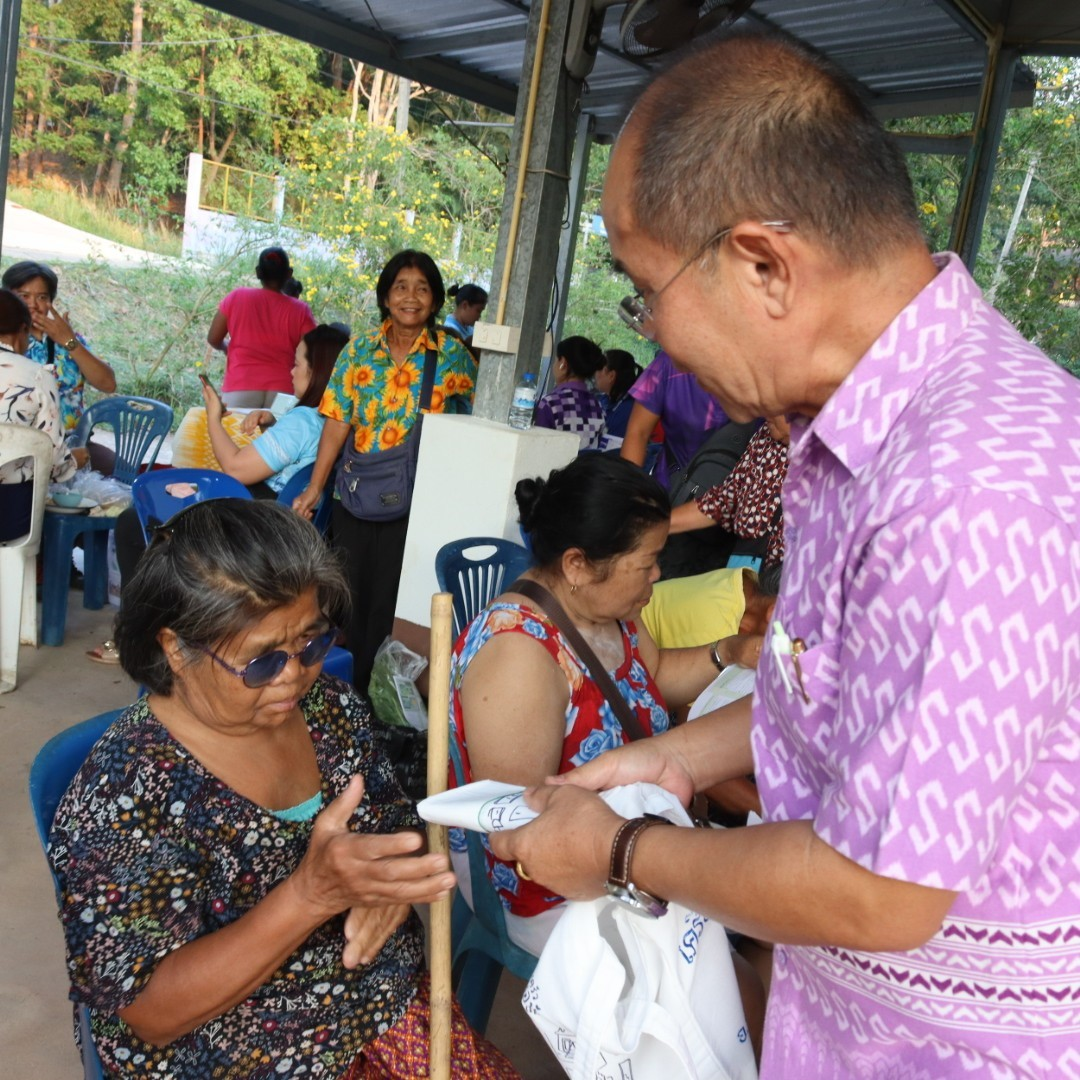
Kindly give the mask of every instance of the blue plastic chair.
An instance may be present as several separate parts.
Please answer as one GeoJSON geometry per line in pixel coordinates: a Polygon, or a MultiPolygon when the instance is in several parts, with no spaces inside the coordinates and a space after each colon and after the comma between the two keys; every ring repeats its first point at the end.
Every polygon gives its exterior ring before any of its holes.
{"type": "Polygon", "coordinates": [[[74,446],[85,446],[94,428],[100,424],[111,426],[114,434],[116,458],[112,476],[129,485],[144,467],[148,470],[152,468],[163,443],[172,428],[173,410],[169,405],[153,399],[130,396],[113,396],[98,400],[84,411],[73,431],[70,442],[74,446]]]}
{"type": "Polygon", "coordinates": [[[511,541],[495,537],[471,537],[446,544],[437,552],[435,567],[440,589],[453,595],[455,638],[488,603],[530,566],[532,559],[527,549],[511,541]]]}
{"type": "MultiPolygon", "coordinates": [[[[149,531],[153,526],[162,523],[184,508],[195,503],[221,498],[253,498],[247,488],[239,481],[222,472],[192,468],[178,468],[145,473],[136,478],[132,486],[133,505],[148,543],[150,538],[149,531]],[[193,495],[181,498],[169,494],[165,487],[187,482],[197,488],[193,495]]],[[[334,645],[324,661],[323,670],[351,684],[353,671],[353,658],[351,652],[334,645]]],[[[285,502],[284,493],[276,501],[285,502]]]]}
{"type": "Polygon", "coordinates": [[[252,499],[251,493],[241,482],[222,472],[195,468],[158,469],[138,476],[132,484],[132,502],[146,539],[149,543],[151,527],[165,522],[181,510],[194,503],[223,498],[252,499]],[[166,489],[174,484],[192,484],[197,489],[193,495],[182,497],[171,495],[166,489]]]}
{"type": "MultiPolygon", "coordinates": [[[[310,481],[314,466],[314,461],[298,471],[292,476],[278,495],[277,501],[290,507],[293,501],[307,486],[310,481]]],[[[335,474],[332,472],[312,519],[313,525],[325,536],[329,525],[332,508],[332,494],[335,474]]]]}
{"type": "MultiPolygon", "coordinates": [[[[38,753],[31,767],[29,782],[29,796],[37,830],[43,849],[47,847],[49,833],[60,800],[94,744],[123,710],[115,710],[94,717],[69,728],[50,739],[38,753]]],[[[78,1009],[79,1040],[85,1080],[103,1080],[103,1068],[92,1039],[89,1010],[81,1004],[78,1009]]],[[[60,903],[58,884],[54,877],[54,886],[60,903]]]]}
{"type": "MultiPolygon", "coordinates": [[[[483,1034],[486,1029],[503,968],[524,980],[530,979],[538,958],[511,942],[507,933],[502,902],[488,876],[485,854],[479,833],[466,829],[473,908],[469,907],[460,891],[456,894],[452,916],[452,936],[453,946],[452,979],[456,995],[466,1018],[474,1029],[483,1034]]],[[[449,744],[451,762],[457,786],[465,784],[461,760],[452,731],[449,744]]]]}

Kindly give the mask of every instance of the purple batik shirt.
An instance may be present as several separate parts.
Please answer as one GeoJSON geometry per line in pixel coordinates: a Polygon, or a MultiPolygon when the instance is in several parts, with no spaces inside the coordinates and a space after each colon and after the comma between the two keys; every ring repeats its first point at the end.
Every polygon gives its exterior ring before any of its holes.
{"type": "Polygon", "coordinates": [[[959,893],[940,930],[925,946],[905,953],[867,953],[845,948],[776,947],[766,1025],[762,1078],[1078,1077],[1080,1065],[1080,381],[1050,362],[990,307],[956,256],[944,256],[937,277],[901,312],[811,422],[794,423],[784,501],[787,553],[782,589],[759,669],[751,742],[767,820],[810,819],[817,837],[874,874],[959,893]],[[793,660],[779,646],[778,626],[808,647],[800,658],[807,705],[793,660]]]}
{"type": "Polygon", "coordinates": [[[664,430],[665,450],[658,459],[654,474],[659,482],[666,485],[670,474],[669,453],[680,467],[685,467],[704,441],[708,432],[727,423],[728,418],[719,402],[700,387],[693,373],[679,369],[669,355],[661,350],[629,390],[630,396],[660,418],[664,430]]]}

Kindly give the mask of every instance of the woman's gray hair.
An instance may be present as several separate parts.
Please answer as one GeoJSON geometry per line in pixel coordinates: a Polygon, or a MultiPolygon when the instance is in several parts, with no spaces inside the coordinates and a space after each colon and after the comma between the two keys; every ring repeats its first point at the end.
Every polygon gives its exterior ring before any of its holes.
{"type": "Polygon", "coordinates": [[[288,605],[313,588],[321,611],[333,625],[343,626],[349,607],[349,590],[339,562],[316,529],[285,506],[272,502],[230,498],[195,503],[156,529],[132,579],[125,586],[121,611],[116,620],[115,637],[124,672],[151,692],[169,696],[174,686],[173,674],[158,637],[168,627],[188,646],[214,648],[274,611],[288,605]]]}

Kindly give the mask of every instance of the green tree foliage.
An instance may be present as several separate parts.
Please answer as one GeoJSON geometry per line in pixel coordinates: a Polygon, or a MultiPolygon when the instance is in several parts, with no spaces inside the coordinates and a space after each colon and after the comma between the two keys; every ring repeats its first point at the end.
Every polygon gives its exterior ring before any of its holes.
{"type": "MultiPolygon", "coordinates": [[[[1007,116],[997,160],[994,183],[974,275],[993,301],[1027,338],[1035,342],[1061,365],[1080,375],[1080,308],[1078,304],[1078,255],[1080,247],[1080,76],[1074,61],[1033,57],[1026,60],[1039,81],[1033,108],[1013,110],[1007,116]],[[1009,252],[1003,251],[1018,205],[1020,210],[1009,252]],[[1030,169],[1032,178],[1026,197],[1022,193],[1030,169]]],[[[947,249],[965,162],[962,157],[946,155],[909,155],[908,160],[929,243],[935,251],[947,249]]],[[[894,129],[950,135],[968,132],[972,117],[964,115],[895,122],[894,129]]]]}
{"type": "Polygon", "coordinates": [[[631,352],[643,366],[649,363],[657,351],[657,347],[627,327],[618,316],[619,301],[632,290],[627,278],[616,272],[606,237],[594,229],[594,221],[600,215],[600,203],[611,147],[606,145],[594,146],[590,159],[579,227],[579,234],[564,327],[564,336],[579,334],[589,337],[604,349],[620,348],[631,352]]]}

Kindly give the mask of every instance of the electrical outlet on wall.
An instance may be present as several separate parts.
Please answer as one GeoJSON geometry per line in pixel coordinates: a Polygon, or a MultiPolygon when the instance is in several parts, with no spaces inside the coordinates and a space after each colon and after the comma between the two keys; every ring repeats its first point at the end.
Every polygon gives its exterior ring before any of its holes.
{"type": "Polygon", "coordinates": [[[520,338],[520,327],[481,322],[476,322],[473,331],[472,345],[478,349],[511,354],[516,353],[520,338]]]}

